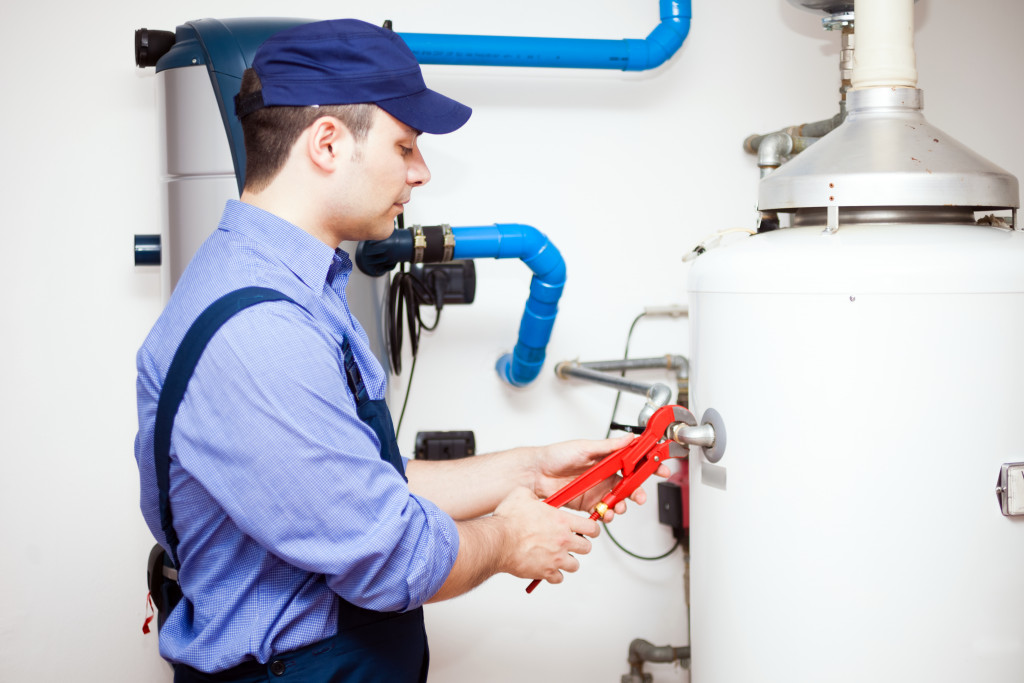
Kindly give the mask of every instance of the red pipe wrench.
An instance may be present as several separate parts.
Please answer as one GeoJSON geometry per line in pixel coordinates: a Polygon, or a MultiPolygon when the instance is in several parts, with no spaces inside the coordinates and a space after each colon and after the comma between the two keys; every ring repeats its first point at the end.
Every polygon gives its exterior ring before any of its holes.
{"type": "MultiPolygon", "coordinates": [[[[649,419],[643,433],[623,448],[611,453],[574,480],[544,501],[557,509],[614,475],[619,474],[622,478],[596,505],[589,519],[596,520],[603,519],[605,512],[619,502],[626,499],[665,462],[672,458],[687,458],[689,448],[667,438],[667,431],[673,424],[681,422],[694,427],[697,421],[688,410],[679,405],[668,405],[657,409],[649,419]]],[[[528,585],[527,593],[531,593],[541,581],[536,578],[528,585]]]]}

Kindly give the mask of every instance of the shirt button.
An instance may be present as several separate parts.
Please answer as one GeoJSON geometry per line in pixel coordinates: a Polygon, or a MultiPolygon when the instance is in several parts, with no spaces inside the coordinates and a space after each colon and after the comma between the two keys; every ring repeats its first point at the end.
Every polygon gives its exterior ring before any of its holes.
{"type": "Polygon", "coordinates": [[[285,672],[286,666],[284,662],[280,660],[275,660],[271,663],[270,668],[271,672],[276,676],[282,676],[285,672]]]}

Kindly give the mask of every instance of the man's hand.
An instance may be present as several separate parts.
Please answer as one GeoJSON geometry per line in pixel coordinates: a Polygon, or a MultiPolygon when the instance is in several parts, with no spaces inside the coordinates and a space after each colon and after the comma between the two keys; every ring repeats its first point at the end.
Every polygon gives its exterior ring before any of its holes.
{"type": "Polygon", "coordinates": [[[542,579],[555,584],[563,581],[562,571],[576,572],[581,564],[572,554],[588,554],[593,546],[588,537],[595,537],[601,532],[597,522],[573,513],[553,508],[545,504],[526,488],[517,488],[510,493],[495,510],[493,517],[505,524],[508,536],[507,552],[501,571],[526,579],[542,579]]]}
{"type": "Polygon", "coordinates": [[[515,487],[499,504],[492,515],[457,523],[460,539],[459,552],[456,561],[443,586],[429,601],[434,602],[449,599],[467,592],[496,573],[504,572],[526,579],[542,579],[559,584],[563,579],[562,571],[574,572],[579,569],[579,562],[572,554],[587,554],[593,545],[587,536],[595,537],[600,533],[597,522],[573,513],[553,508],[544,503],[525,487],[515,487]]]}
{"type": "MultiPolygon", "coordinates": [[[[589,468],[609,454],[628,445],[633,439],[632,434],[616,438],[603,440],[574,440],[537,448],[534,463],[535,480],[534,491],[542,499],[555,493],[589,468]]],[[[614,486],[621,478],[615,476],[592,488],[586,493],[567,504],[570,508],[589,512],[614,486]]],[[[605,513],[603,520],[608,523],[616,514],[624,514],[627,502],[621,501],[605,513]]],[[[640,505],[646,501],[646,494],[641,486],[629,498],[640,505]]],[[[654,474],[664,477],[670,476],[670,469],[664,463],[654,474]]]]}

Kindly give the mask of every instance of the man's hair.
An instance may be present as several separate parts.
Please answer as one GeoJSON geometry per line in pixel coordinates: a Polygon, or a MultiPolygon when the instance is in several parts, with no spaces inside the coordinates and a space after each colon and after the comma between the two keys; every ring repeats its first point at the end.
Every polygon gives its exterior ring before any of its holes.
{"type": "MultiPolygon", "coordinates": [[[[252,192],[259,192],[266,188],[283,167],[294,144],[301,133],[320,117],[331,116],[339,119],[349,131],[357,144],[365,139],[372,125],[376,104],[355,104],[297,107],[275,106],[262,108],[244,117],[241,121],[246,153],[245,188],[252,192]]],[[[240,88],[240,99],[261,89],[261,82],[254,69],[250,68],[244,72],[240,88]]]]}

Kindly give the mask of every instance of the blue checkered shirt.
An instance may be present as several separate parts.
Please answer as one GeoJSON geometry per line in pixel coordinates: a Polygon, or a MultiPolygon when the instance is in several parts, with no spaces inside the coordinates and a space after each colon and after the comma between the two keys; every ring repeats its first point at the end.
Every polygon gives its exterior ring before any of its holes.
{"type": "Polygon", "coordinates": [[[251,205],[230,200],[218,228],[197,252],[137,355],[139,430],[134,447],[140,473],[142,514],[154,536],[167,547],[161,528],[153,451],[153,432],[159,392],[176,349],[193,320],[215,299],[242,286],[267,286],[287,294],[305,309],[288,302],[266,302],[237,313],[214,336],[198,364],[176,418],[171,441],[170,493],[175,527],[179,536],[180,581],[185,597],[160,630],[160,652],[165,658],[213,673],[252,658],[264,663],[273,656],[336,634],[339,596],[360,607],[378,611],[406,611],[422,605],[444,582],[458,553],[458,536],[454,521],[430,502],[411,494],[405,481],[392,465],[380,458],[377,435],[359,418],[343,370],[342,338],[348,339],[371,399],[383,398],[387,376],[370,350],[364,331],[349,311],[344,290],[353,266],[346,252],[332,249],[297,227],[251,205]]]}

